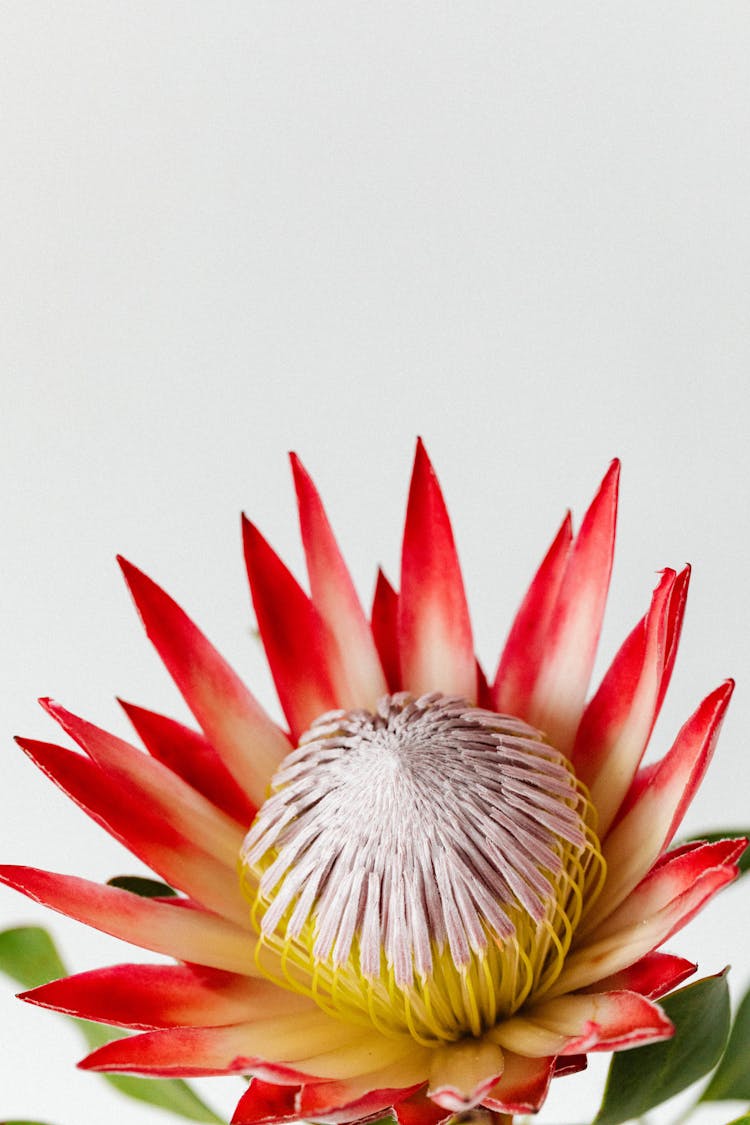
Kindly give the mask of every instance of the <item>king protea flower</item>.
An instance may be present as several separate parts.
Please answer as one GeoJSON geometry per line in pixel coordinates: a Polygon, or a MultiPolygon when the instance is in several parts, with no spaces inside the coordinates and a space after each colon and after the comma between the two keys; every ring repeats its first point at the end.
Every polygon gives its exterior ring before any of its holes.
{"type": "Polygon", "coordinates": [[[735,875],[742,841],[669,846],[707,767],[733,684],[726,682],[704,699],[660,762],[639,765],[673,670],[689,574],[663,570],[646,614],[629,634],[592,698],[586,701],[611,570],[619,466],[612,464],[575,537],[567,516],[524,597],[491,683],[476,662],[469,612],[449,518],[434,471],[419,443],[409,495],[398,593],[380,573],[370,621],[363,611],[318,495],[300,461],[292,459],[310,587],[308,596],[253,525],[244,523],[244,550],[257,623],[289,729],[278,726],[183,611],[145,575],[124,560],[122,568],[147,631],[201,730],[124,703],[147,754],[46,699],[42,705],[84,752],[21,738],[22,749],[84,810],[182,894],[154,900],[77,877],[21,867],[3,867],[2,879],[39,902],[121,939],[175,959],[176,964],[123,964],[75,975],[23,994],[32,1003],[140,1032],[96,1050],[79,1064],[85,1068],[160,1076],[251,1075],[233,1119],[239,1125],[309,1118],[325,1122],[354,1122],[393,1110],[401,1125],[432,1125],[473,1106],[504,1114],[534,1112],[544,1100],[553,1076],[582,1069],[588,1051],[614,1051],[669,1037],[673,1026],[655,1001],[696,969],[688,960],[657,950],[735,875]]]}

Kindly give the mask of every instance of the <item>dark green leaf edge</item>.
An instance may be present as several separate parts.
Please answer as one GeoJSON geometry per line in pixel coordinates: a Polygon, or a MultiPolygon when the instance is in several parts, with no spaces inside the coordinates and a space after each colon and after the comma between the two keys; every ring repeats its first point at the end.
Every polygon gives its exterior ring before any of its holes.
{"type": "MultiPolygon", "coordinates": [[[[30,989],[66,975],[67,970],[50,935],[41,926],[14,927],[0,933],[0,970],[25,988],[30,989]]],[[[197,1095],[187,1083],[179,1079],[145,1079],[127,1075],[101,1074],[102,1078],[124,1095],[172,1112],[190,1120],[210,1125],[224,1125],[223,1121],[197,1095]]],[[[69,1017],[78,1027],[91,1050],[113,1039],[122,1037],[127,1033],[102,1025],[69,1017]]],[[[0,1125],[41,1125],[37,1123],[5,1122],[0,1125]]]]}
{"type": "Polygon", "coordinates": [[[747,1063],[750,1058],[750,989],[748,989],[738,1007],[724,1055],[708,1086],[700,1098],[700,1102],[711,1102],[727,1100],[745,1100],[750,1098],[750,1068],[747,1063]]]}
{"type": "Polygon", "coordinates": [[[160,881],[141,876],[124,875],[113,877],[107,881],[107,885],[129,891],[143,897],[151,898],[158,897],[176,897],[177,893],[171,886],[160,881]]]}
{"type": "Polygon", "coordinates": [[[673,1038],[614,1054],[609,1070],[603,1100],[593,1125],[618,1125],[640,1117],[692,1084],[709,1072],[721,1058],[729,1035],[730,1021],[729,995],[725,970],[719,974],[691,984],[660,1000],[660,1005],[675,1025],[673,1038]]]}

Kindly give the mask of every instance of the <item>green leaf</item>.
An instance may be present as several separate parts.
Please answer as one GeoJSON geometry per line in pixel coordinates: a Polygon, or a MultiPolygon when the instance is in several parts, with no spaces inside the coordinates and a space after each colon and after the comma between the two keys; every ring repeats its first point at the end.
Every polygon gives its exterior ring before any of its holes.
{"type": "Polygon", "coordinates": [[[66,969],[49,934],[43,928],[32,926],[10,929],[0,933],[0,970],[28,989],[33,988],[66,975],[66,969]]]}
{"type": "MultiPolygon", "coordinates": [[[[743,829],[734,828],[730,829],[715,830],[690,837],[681,841],[682,844],[705,841],[710,843],[722,840],[746,838],[750,839],[750,828],[743,829]]],[[[750,871],[750,846],[747,846],[737,862],[741,878],[750,871]]]]}
{"type": "Polygon", "coordinates": [[[748,990],[738,1008],[725,1052],[719,1066],[702,1096],[700,1101],[743,1100],[750,1097],[750,1071],[747,1066],[750,1056],[750,990],[748,990]]]}
{"type": "MultiPolygon", "coordinates": [[[[28,989],[67,975],[67,970],[49,934],[40,927],[31,926],[12,929],[0,933],[0,970],[28,989]]],[[[131,1098],[162,1108],[189,1120],[216,1125],[222,1125],[222,1120],[213,1113],[184,1081],[176,1079],[146,1079],[123,1075],[101,1074],[102,1078],[121,1093],[131,1098]]],[[[113,1039],[123,1037],[126,1033],[121,1030],[84,1020],[72,1019],[83,1035],[90,1049],[94,1050],[113,1039]]],[[[41,1125],[37,1123],[7,1122],[0,1125],[41,1125]]]]}
{"type": "Polygon", "coordinates": [[[728,1125],[750,1125],[750,1112],[749,1112],[741,1117],[733,1120],[732,1122],[728,1123],[728,1125]]]}
{"type": "Polygon", "coordinates": [[[129,891],[143,897],[151,898],[156,897],[174,897],[178,894],[172,887],[162,882],[141,876],[131,876],[125,875],[114,877],[108,880],[108,885],[129,891]]]}
{"type": "Polygon", "coordinates": [[[714,1067],[721,1056],[729,1034],[730,1018],[729,994],[724,972],[694,983],[662,999],[659,1003],[676,1027],[672,1038],[632,1050],[615,1053],[610,1067],[603,1102],[593,1125],[617,1125],[643,1115],[696,1081],[714,1067]]]}
{"type": "Polygon", "coordinates": [[[161,1108],[188,1120],[216,1125],[222,1125],[223,1119],[215,1115],[186,1082],[175,1079],[153,1079],[139,1078],[127,1075],[103,1075],[107,1082],[125,1096],[161,1108]]]}

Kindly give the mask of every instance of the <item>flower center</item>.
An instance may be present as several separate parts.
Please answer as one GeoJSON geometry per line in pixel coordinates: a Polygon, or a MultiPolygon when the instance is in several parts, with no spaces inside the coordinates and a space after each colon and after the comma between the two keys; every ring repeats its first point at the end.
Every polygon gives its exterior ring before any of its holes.
{"type": "Polygon", "coordinates": [[[464,700],[435,693],[418,698],[402,693],[381,698],[375,711],[339,711],[320,716],[283,761],[242,847],[243,884],[253,903],[253,922],[260,936],[256,955],[260,968],[286,986],[306,993],[331,1014],[375,1027],[387,1034],[410,1033],[420,1044],[433,1045],[480,1033],[549,987],[559,973],[577,923],[598,892],[604,877],[592,806],[565,757],[543,741],[539,733],[520,720],[473,707],[464,700]]]}

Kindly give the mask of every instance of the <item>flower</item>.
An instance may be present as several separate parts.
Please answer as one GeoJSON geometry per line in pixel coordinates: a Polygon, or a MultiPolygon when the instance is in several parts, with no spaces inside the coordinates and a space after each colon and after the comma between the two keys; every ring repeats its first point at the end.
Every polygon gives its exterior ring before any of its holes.
{"type": "Polygon", "coordinates": [[[647,612],[625,641],[591,700],[585,702],[611,573],[619,466],[613,462],[575,538],[567,515],[525,596],[490,684],[475,659],[470,620],[451,526],[436,476],[420,442],[412,476],[403,544],[400,592],[378,575],[371,621],[364,614],[313,483],[296,457],[292,459],[311,594],[307,595],[252,524],[244,521],[244,549],[257,622],[289,731],[274,723],[197,627],[159,587],[124,559],[122,568],[147,632],[202,730],[123,703],[147,754],[47,700],[41,702],[84,752],[21,738],[23,750],[84,810],[182,894],[150,900],[116,887],[23,867],[2,867],[1,879],[39,902],[117,937],[174,958],[177,964],[118,965],[69,977],[23,994],[33,1003],[140,1032],[97,1049],[79,1064],[88,1069],[172,1076],[244,1073],[253,1077],[232,1118],[238,1125],[305,1119],[348,1123],[393,1110],[401,1125],[431,1125],[478,1105],[493,1113],[534,1112],[545,1099],[552,1077],[584,1068],[588,1051],[613,1051],[668,1037],[674,1029],[655,1000],[695,971],[695,964],[657,949],[735,876],[743,842],[695,843],[667,850],[710,759],[733,685],[727,681],[703,701],[660,762],[640,766],[675,660],[690,572],[662,571],[647,612]]]}

